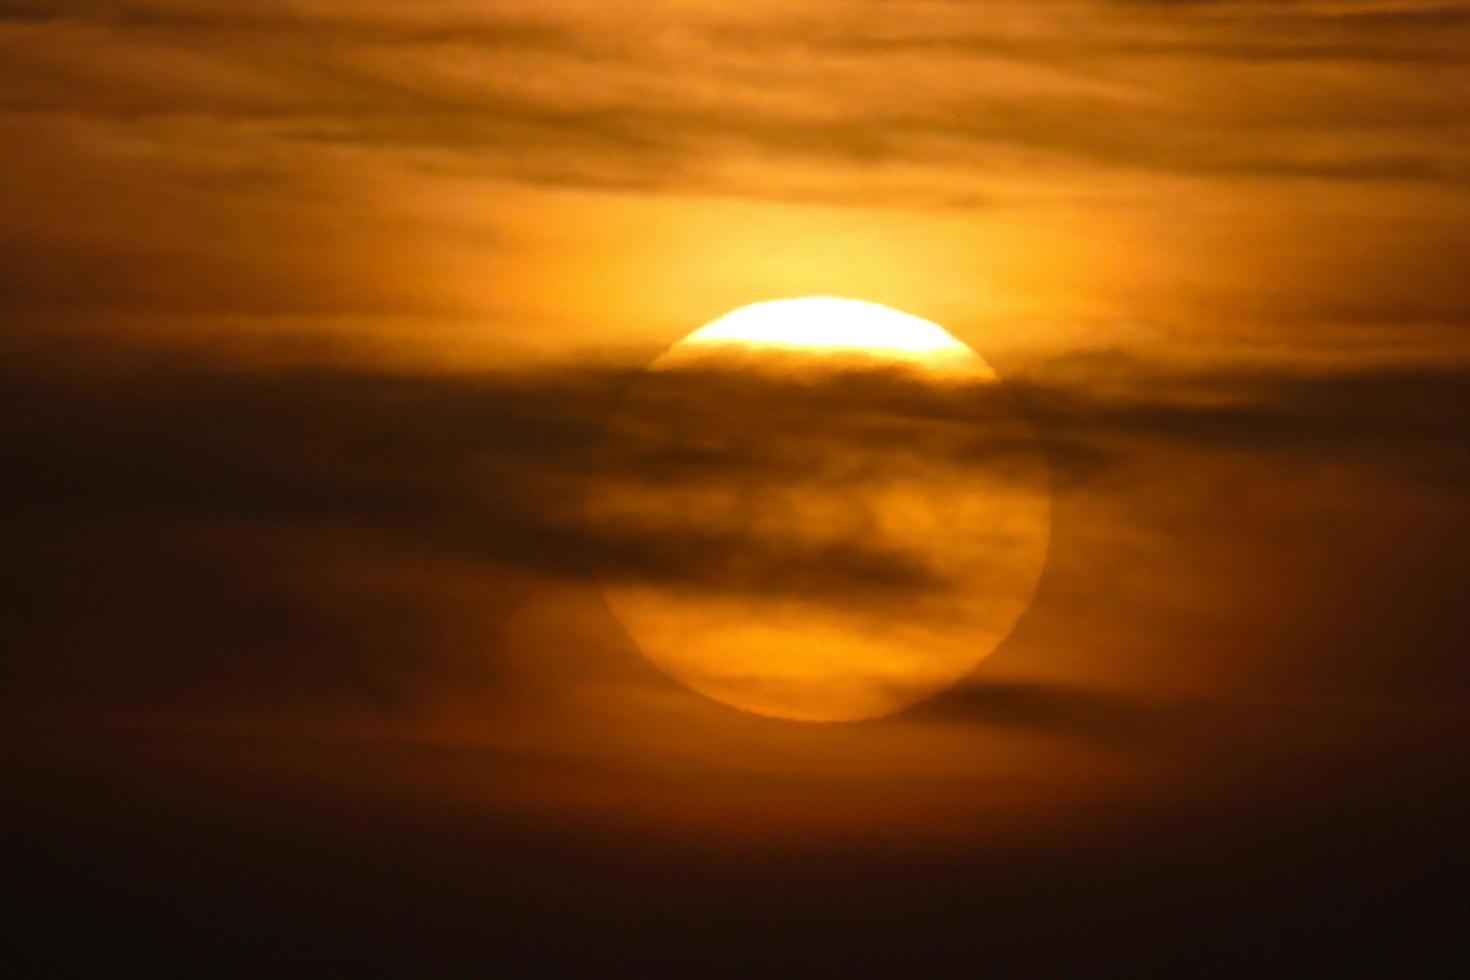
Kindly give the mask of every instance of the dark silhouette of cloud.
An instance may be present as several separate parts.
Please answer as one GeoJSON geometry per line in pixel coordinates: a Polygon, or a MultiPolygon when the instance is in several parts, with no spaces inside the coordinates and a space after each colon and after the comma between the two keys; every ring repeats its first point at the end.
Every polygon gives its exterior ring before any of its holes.
{"type": "MultiPolygon", "coordinates": [[[[14,347],[4,370],[6,479],[3,518],[16,582],[4,606],[5,628],[21,655],[7,659],[7,690],[14,699],[108,697],[120,687],[197,691],[212,674],[266,687],[266,698],[295,694],[389,700],[463,670],[494,686],[494,625],[466,626],[466,597],[448,583],[472,580],[488,605],[541,583],[588,587],[607,581],[651,581],[714,591],[751,588],[869,612],[943,595],[949,584],[926,556],[890,550],[880,536],[813,546],[796,539],[686,521],[637,526],[597,523],[583,505],[600,480],[711,481],[719,485],[850,481],[856,493],[874,473],[833,463],[879,447],[898,465],[938,473],[980,472],[1008,451],[984,423],[984,391],[936,390],[885,370],[793,383],[699,371],[686,379],[719,409],[748,419],[752,433],[776,432],[793,407],[823,406],[820,423],[714,452],[693,443],[608,456],[608,425],[633,374],[626,368],[574,365],[477,375],[415,375],[342,367],[265,369],[93,350],[60,364],[43,341],[29,355],[14,347]],[[468,648],[490,651],[474,668],[468,648]]],[[[1470,486],[1462,450],[1470,431],[1470,377],[1449,364],[1307,372],[1259,367],[1182,372],[1115,355],[1059,362],[1016,385],[1052,461],[1062,511],[1054,551],[1076,547],[1067,501],[1151,499],[1181,460],[1247,459],[1260,480],[1277,481],[1287,494],[1303,475],[1338,469],[1360,481],[1361,508],[1371,510],[1385,484],[1413,497],[1461,499],[1470,486]]],[[[1086,726],[1089,706],[1061,704],[1057,724],[1086,726]]],[[[985,709],[998,717],[1028,704],[1024,691],[985,709]]],[[[1403,624],[1398,606],[1362,607],[1386,624],[1403,624]]],[[[1449,623],[1419,625],[1431,650],[1449,623]]],[[[1346,617],[1361,637],[1378,631],[1346,617]]]]}

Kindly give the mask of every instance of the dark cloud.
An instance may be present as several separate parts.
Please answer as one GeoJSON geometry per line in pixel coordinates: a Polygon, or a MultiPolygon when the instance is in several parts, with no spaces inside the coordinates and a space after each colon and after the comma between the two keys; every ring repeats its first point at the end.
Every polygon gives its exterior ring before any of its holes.
{"type": "Polygon", "coordinates": [[[1026,389],[1030,407],[1044,423],[1060,465],[1074,464],[1082,470],[1106,459],[1105,444],[1120,450],[1143,443],[1242,453],[1295,466],[1345,464],[1394,480],[1443,485],[1457,491],[1470,486],[1470,469],[1453,447],[1470,438],[1470,414],[1463,409],[1469,376],[1463,364],[1420,363],[1287,369],[1268,363],[1165,369],[1125,355],[1093,354],[1062,358],[1050,363],[1026,389]]]}
{"type": "Polygon", "coordinates": [[[285,534],[299,528],[342,527],[393,540],[403,547],[575,580],[652,579],[720,589],[720,555],[738,554],[772,571],[765,587],[840,600],[846,594],[926,592],[944,584],[919,556],[885,551],[882,542],[839,541],[810,554],[796,541],[721,527],[599,526],[582,510],[588,486],[634,480],[648,485],[714,481],[734,486],[853,487],[881,476],[873,460],[903,469],[979,467],[1012,450],[1019,434],[1002,431],[998,442],[984,422],[996,397],[987,390],[932,390],[919,380],[877,369],[811,382],[753,378],[707,369],[664,379],[660,398],[632,417],[618,407],[633,373],[623,369],[580,368],[460,377],[413,376],[329,369],[242,370],[174,365],[64,377],[15,371],[6,380],[14,414],[5,428],[9,453],[25,476],[8,491],[12,515],[51,525],[76,516],[117,524],[256,524],[285,534]],[[738,426],[752,437],[714,450],[701,443],[705,423],[712,429],[738,426]],[[650,440],[641,427],[662,422],[664,408],[683,413],[676,430],[650,440]],[[631,441],[617,438],[622,429],[639,430],[631,441]]]}
{"type": "MultiPolygon", "coordinates": [[[[216,689],[210,674],[233,678],[243,695],[258,681],[280,692],[392,700],[393,677],[409,689],[447,666],[437,653],[441,623],[465,618],[445,605],[451,579],[472,581],[488,607],[524,591],[525,576],[562,584],[649,580],[695,589],[761,588],[826,604],[866,603],[942,590],[945,583],[921,556],[891,550],[880,540],[832,541],[813,550],[795,538],[752,536],[738,528],[662,525],[631,527],[591,521],[583,507],[587,486],[647,471],[656,478],[795,481],[812,466],[799,455],[819,434],[807,431],[781,456],[665,459],[613,458],[599,451],[627,371],[586,368],[468,377],[414,377],[334,369],[264,370],[148,363],[120,366],[95,348],[58,373],[18,355],[4,374],[9,414],[2,437],[16,478],[7,484],[5,520],[22,578],[6,605],[7,629],[27,654],[9,664],[16,694],[38,683],[60,698],[114,693],[119,686],[216,689]],[[400,582],[404,569],[420,568],[422,581],[400,582]]],[[[889,396],[873,417],[901,422],[921,389],[881,374],[867,378],[867,387],[889,396]]],[[[824,426],[825,438],[840,449],[876,429],[871,424],[824,426]]],[[[757,422],[774,389],[747,391],[745,405],[757,422]]],[[[829,405],[853,404],[863,388],[851,387],[829,405]]],[[[474,658],[462,650],[448,654],[449,668],[474,658]]]]}
{"type": "Polygon", "coordinates": [[[1027,682],[978,681],[956,687],[910,710],[916,720],[955,719],[972,724],[1005,730],[1010,729],[1046,736],[1073,739],[1088,744],[1121,747],[1152,745],[1167,734],[1176,748],[1183,748],[1180,737],[1190,724],[1200,722],[1200,706],[1163,703],[1094,690],[1027,682]]]}
{"type": "MultiPolygon", "coordinates": [[[[718,448],[700,442],[701,418],[680,419],[684,438],[609,453],[609,422],[647,423],[616,411],[633,375],[627,369],[581,366],[479,375],[410,375],[353,368],[254,368],[57,349],[41,341],[28,354],[14,346],[5,370],[6,538],[11,542],[14,583],[4,606],[7,632],[24,655],[7,659],[8,691],[21,699],[113,696],[120,687],[198,692],[214,675],[253,695],[407,700],[462,671],[493,687],[496,603],[515,604],[536,583],[590,588],[607,581],[643,581],[718,591],[751,589],[869,612],[941,595],[951,586],[925,555],[896,550],[871,532],[825,543],[687,518],[634,526],[596,521],[584,507],[589,489],[630,480],[742,487],[860,487],[877,476],[870,461],[926,473],[990,474],[1011,449],[987,422],[986,390],[936,390],[885,371],[863,371],[825,381],[780,382],[700,371],[687,378],[713,413],[745,422],[753,438],[718,448]]],[[[1171,534],[1147,508],[1162,493],[1193,527],[1209,518],[1213,489],[1168,486],[1182,466],[1196,480],[1238,481],[1241,464],[1276,495],[1237,494],[1237,521],[1262,508],[1284,520],[1320,498],[1291,496],[1325,472],[1358,483],[1350,519],[1372,521],[1372,508],[1436,495],[1460,502],[1470,483],[1461,449],[1470,436],[1466,373],[1449,365],[1291,373],[1262,367],[1182,372],[1118,356],[1074,359],[1037,368],[1015,386],[1049,452],[1058,494],[1057,565],[1101,528],[1117,539],[1171,534]],[[1139,508],[1076,527],[1093,500],[1137,500],[1139,508]]],[[[1445,664],[1438,582],[1457,566],[1447,551],[1448,566],[1417,585],[1424,648],[1415,671],[1445,664]]],[[[1382,595],[1355,599],[1372,621],[1341,620],[1361,638],[1408,627],[1409,607],[1382,595]]],[[[988,712],[1029,711],[1026,691],[998,695],[988,712]]],[[[1092,706],[1061,704],[1060,724],[1087,726],[1092,706]]]]}

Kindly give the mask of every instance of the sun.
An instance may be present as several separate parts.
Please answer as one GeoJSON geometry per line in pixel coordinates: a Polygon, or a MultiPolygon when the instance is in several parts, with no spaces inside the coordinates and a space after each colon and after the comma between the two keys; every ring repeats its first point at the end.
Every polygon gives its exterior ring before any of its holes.
{"type": "Polygon", "coordinates": [[[1033,432],[981,355],[935,323],[876,304],[830,296],[754,303],[697,329],[656,359],[631,388],[613,420],[587,514],[619,549],[602,582],[609,607],[647,658],[681,684],[726,705],[763,715],[808,721],[851,721],[890,715],[958,682],[1005,639],[1031,601],[1047,553],[1051,501],[1045,462],[1033,432]]]}

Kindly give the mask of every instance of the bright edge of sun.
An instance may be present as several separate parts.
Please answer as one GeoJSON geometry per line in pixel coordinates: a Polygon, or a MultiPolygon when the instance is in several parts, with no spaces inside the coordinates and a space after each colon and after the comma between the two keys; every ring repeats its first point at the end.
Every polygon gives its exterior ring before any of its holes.
{"type": "Polygon", "coordinates": [[[681,343],[684,348],[716,348],[734,345],[747,348],[783,350],[820,355],[857,355],[910,363],[934,371],[992,375],[973,350],[935,323],[879,304],[836,297],[818,296],[755,303],[735,310],[699,328],[681,343]]]}

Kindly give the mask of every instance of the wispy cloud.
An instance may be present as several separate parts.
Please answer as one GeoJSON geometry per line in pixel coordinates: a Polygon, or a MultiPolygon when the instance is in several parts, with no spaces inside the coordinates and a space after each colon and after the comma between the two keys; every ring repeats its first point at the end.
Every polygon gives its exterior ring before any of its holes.
{"type": "Polygon", "coordinates": [[[1467,123],[1452,69],[1470,26],[1465,9],[1237,4],[1054,4],[995,12],[954,4],[830,5],[744,17],[714,6],[656,7],[630,22],[591,4],[537,11],[521,5],[338,9],[252,7],[248,12],[209,4],[12,5],[6,30],[5,112],[135,119],[192,115],[232,126],[241,153],[328,142],[440,154],[464,167],[516,180],[671,190],[773,193],[780,183],[772,169],[805,171],[802,192],[817,195],[831,171],[867,170],[867,194],[885,189],[874,165],[930,166],[953,182],[1082,164],[1186,175],[1351,181],[1466,182],[1467,160],[1451,129],[1467,123]],[[728,176],[733,161],[743,161],[739,183],[728,176]]]}

